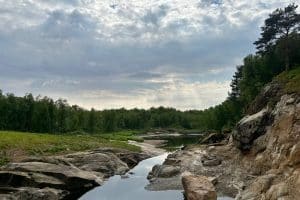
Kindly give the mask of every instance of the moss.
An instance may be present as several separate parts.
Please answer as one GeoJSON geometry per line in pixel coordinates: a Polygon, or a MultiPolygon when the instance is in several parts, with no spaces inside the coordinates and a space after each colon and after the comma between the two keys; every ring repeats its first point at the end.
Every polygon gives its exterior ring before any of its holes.
{"type": "Polygon", "coordinates": [[[287,93],[295,93],[300,94],[300,66],[298,66],[298,67],[292,70],[285,72],[282,73],[278,75],[275,79],[284,85],[284,91],[287,93]]]}

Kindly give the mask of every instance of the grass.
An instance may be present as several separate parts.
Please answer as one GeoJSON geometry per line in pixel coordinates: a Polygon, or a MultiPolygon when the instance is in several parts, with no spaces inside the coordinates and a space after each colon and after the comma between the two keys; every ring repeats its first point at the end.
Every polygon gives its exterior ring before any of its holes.
{"type": "MultiPolygon", "coordinates": [[[[125,137],[127,137],[125,133],[118,135],[118,133],[105,135],[61,135],[45,134],[29,133],[9,131],[0,131],[0,166],[10,161],[30,155],[59,155],[59,154],[96,149],[100,147],[107,147],[120,148],[129,150],[134,151],[141,151],[140,147],[128,144],[125,137]]],[[[128,138],[135,137],[128,134],[128,138]]]]}
{"type": "Polygon", "coordinates": [[[284,89],[286,93],[295,93],[300,94],[300,66],[298,66],[298,67],[292,70],[285,72],[281,73],[274,79],[284,84],[285,85],[284,89]]]}
{"type": "Polygon", "coordinates": [[[132,131],[119,131],[121,132],[117,132],[101,134],[99,136],[105,139],[112,140],[124,141],[133,140],[139,142],[143,142],[143,139],[139,137],[135,136],[139,133],[138,132],[132,131]]]}

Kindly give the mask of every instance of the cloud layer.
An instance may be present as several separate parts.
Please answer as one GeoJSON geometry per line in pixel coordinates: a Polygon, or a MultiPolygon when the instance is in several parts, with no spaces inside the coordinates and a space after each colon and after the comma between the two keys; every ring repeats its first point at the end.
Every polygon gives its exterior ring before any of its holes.
{"type": "Polygon", "coordinates": [[[116,0],[22,0],[6,1],[0,0],[0,88],[7,92],[13,92],[20,96],[28,92],[50,96],[55,98],[65,97],[72,103],[78,104],[87,108],[94,107],[99,109],[123,107],[132,108],[132,107],[147,108],[153,106],[171,106],[182,110],[191,109],[201,109],[218,104],[225,99],[229,88],[230,79],[236,66],[246,54],[254,52],[252,42],[259,36],[259,27],[264,19],[273,9],[284,6],[291,2],[283,0],[270,0],[266,1],[258,0],[249,1],[243,0],[191,0],[187,1],[177,0],[130,0],[126,1],[116,0]]]}

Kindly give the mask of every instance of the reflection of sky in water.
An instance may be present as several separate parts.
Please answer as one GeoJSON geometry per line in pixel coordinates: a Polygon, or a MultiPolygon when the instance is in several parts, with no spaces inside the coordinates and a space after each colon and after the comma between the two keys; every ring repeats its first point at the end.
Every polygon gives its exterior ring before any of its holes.
{"type": "Polygon", "coordinates": [[[133,175],[128,174],[130,178],[126,179],[121,179],[120,176],[115,176],[111,178],[102,186],[94,189],[84,195],[81,200],[139,200],[154,200],[152,199],[161,200],[182,200],[183,198],[182,191],[161,191],[157,192],[144,190],[144,188],[148,183],[147,176],[149,172],[155,164],[160,164],[164,161],[168,154],[165,154],[160,156],[154,157],[140,162],[140,164],[130,171],[134,173],[133,175]]]}
{"type": "MultiPolygon", "coordinates": [[[[148,191],[143,188],[148,184],[147,176],[152,167],[157,164],[161,164],[166,158],[168,154],[163,154],[163,155],[151,158],[143,161],[138,164],[135,168],[130,171],[134,173],[133,175],[128,174],[129,178],[123,179],[119,176],[114,176],[107,181],[103,186],[96,188],[85,194],[80,200],[183,200],[183,196],[182,191],[148,191]]],[[[231,198],[217,198],[220,200],[228,200],[231,198]]]]}

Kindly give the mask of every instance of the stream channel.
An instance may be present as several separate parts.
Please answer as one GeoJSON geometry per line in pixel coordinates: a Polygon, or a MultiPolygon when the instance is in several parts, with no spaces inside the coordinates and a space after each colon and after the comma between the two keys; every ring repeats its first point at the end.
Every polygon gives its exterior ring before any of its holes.
{"type": "MultiPolygon", "coordinates": [[[[79,200],[142,200],[182,200],[184,199],[182,191],[178,190],[160,191],[149,191],[144,188],[149,183],[147,179],[147,175],[151,170],[154,165],[158,164],[162,164],[169,153],[165,153],[165,154],[147,159],[141,162],[124,176],[115,175],[106,181],[103,186],[97,187],[83,195],[79,200]]],[[[233,198],[219,197],[218,200],[229,200],[233,198]]]]}

